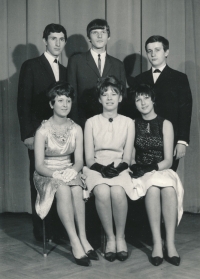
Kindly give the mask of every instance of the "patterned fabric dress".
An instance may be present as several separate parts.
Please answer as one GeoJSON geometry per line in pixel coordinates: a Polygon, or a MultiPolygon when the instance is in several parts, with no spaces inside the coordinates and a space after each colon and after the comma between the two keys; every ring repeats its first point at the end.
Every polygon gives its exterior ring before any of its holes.
{"type": "MultiPolygon", "coordinates": [[[[57,130],[55,126],[53,126],[51,118],[47,121],[43,121],[37,132],[41,133],[45,138],[45,157],[44,162],[47,168],[54,170],[63,170],[72,166],[71,155],[74,151],[76,147],[76,141],[77,125],[71,119],[71,125],[61,132],[57,130]]],[[[67,183],[61,180],[50,177],[43,176],[39,174],[35,171],[34,176],[34,182],[37,192],[37,197],[35,206],[37,214],[38,214],[42,220],[48,213],[50,209],[56,192],[59,186],[62,185],[67,186],[65,187],[78,185],[84,187],[83,182],[82,184],[80,173],[76,176],[76,178],[67,183]]]]}
{"type": "MultiPolygon", "coordinates": [[[[127,117],[118,114],[116,118],[113,119],[113,122],[109,122],[109,120],[100,114],[93,117],[87,120],[88,124],[91,125],[94,142],[95,161],[100,164],[105,165],[105,166],[113,162],[115,167],[121,162],[122,162],[124,149],[126,142],[128,130],[131,125],[133,125],[133,120],[127,117]]],[[[132,191],[132,187],[131,178],[129,174],[128,170],[125,170],[116,177],[112,178],[103,178],[101,174],[97,171],[91,170],[87,167],[83,167],[83,173],[86,177],[85,181],[90,193],[96,185],[102,184],[106,184],[110,186],[119,186],[123,187],[127,195],[130,196],[132,191]]]]}
{"type": "MultiPolygon", "coordinates": [[[[164,119],[158,116],[151,120],[146,120],[139,118],[135,120],[135,128],[136,134],[135,138],[136,160],[136,164],[144,164],[144,165],[161,162],[164,158],[163,147],[163,125],[164,119]]],[[[160,187],[172,187],[176,190],[177,198],[178,223],[180,222],[183,212],[183,198],[184,192],[182,184],[177,173],[170,169],[165,170],[148,172],[141,177],[136,179],[132,178],[133,187],[134,191],[134,198],[135,200],[143,196],[145,196],[147,191],[152,185],[160,187]]]]}

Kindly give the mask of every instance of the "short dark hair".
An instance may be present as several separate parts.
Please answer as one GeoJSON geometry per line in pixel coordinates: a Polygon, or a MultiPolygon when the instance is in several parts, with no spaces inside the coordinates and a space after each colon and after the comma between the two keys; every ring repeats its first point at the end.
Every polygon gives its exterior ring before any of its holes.
{"type": "Polygon", "coordinates": [[[87,36],[90,40],[90,33],[92,30],[99,29],[104,29],[106,26],[107,34],[108,32],[108,37],[110,37],[110,28],[107,21],[103,19],[95,19],[91,21],[87,26],[87,36]]]}
{"type": "Polygon", "coordinates": [[[98,100],[101,94],[102,95],[107,91],[108,87],[112,87],[115,92],[123,97],[125,89],[123,83],[120,81],[114,76],[108,76],[104,78],[99,78],[97,82],[96,93],[98,100]]]}
{"type": "Polygon", "coordinates": [[[48,40],[48,36],[49,36],[51,32],[54,33],[58,33],[63,32],[65,39],[66,42],[67,40],[67,34],[66,30],[62,25],[58,24],[50,23],[52,24],[47,25],[44,30],[43,34],[43,38],[47,41],[48,40]]]}
{"type": "Polygon", "coordinates": [[[167,51],[169,48],[169,41],[165,38],[162,36],[158,35],[154,35],[150,37],[149,37],[145,43],[145,49],[147,53],[147,45],[150,43],[158,42],[162,43],[164,51],[167,51]]]}
{"type": "Polygon", "coordinates": [[[148,84],[139,84],[133,89],[131,89],[132,96],[134,103],[135,101],[135,99],[140,95],[146,95],[150,97],[153,102],[155,102],[156,97],[155,92],[152,86],[148,84]]]}
{"type": "Polygon", "coordinates": [[[60,96],[65,95],[67,97],[72,99],[73,102],[75,96],[74,91],[74,89],[69,83],[65,82],[58,81],[51,87],[47,93],[48,102],[49,100],[53,106],[54,105],[56,96],[60,96]]]}

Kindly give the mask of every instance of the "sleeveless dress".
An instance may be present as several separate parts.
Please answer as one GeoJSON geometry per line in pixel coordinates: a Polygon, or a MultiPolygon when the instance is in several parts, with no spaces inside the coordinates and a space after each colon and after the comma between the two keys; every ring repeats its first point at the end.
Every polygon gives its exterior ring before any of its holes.
{"type": "MultiPolygon", "coordinates": [[[[163,145],[163,125],[164,119],[158,116],[151,120],[145,120],[141,118],[135,119],[135,131],[136,135],[135,138],[136,160],[136,164],[144,164],[144,165],[161,162],[164,158],[163,145]]],[[[139,198],[145,196],[147,191],[152,185],[160,187],[172,187],[175,189],[177,197],[178,225],[180,221],[183,213],[183,202],[184,190],[181,182],[177,173],[170,169],[166,169],[159,171],[154,171],[146,173],[141,177],[136,179],[132,178],[132,182],[134,191],[134,200],[139,198]]]]}
{"type": "MultiPolygon", "coordinates": [[[[76,147],[76,141],[77,125],[70,119],[71,124],[68,128],[66,125],[66,130],[62,131],[58,131],[55,126],[51,123],[51,119],[43,121],[37,132],[41,133],[45,138],[45,157],[44,162],[47,168],[54,170],[63,170],[72,166],[71,155],[74,151],[76,147]]],[[[61,180],[50,177],[39,175],[36,170],[34,173],[34,182],[37,193],[36,203],[35,206],[37,213],[43,220],[48,213],[51,207],[55,194],[57,190],[60,185],[71,186],[79,185],[84,188],[85,187],[82,182],[80,172],[76,177],[76,178],[67,183],[61,180]]]]}
{"type": "MultiPolygon", "coordinates": [[[[92,132],[94,140],[94,144],[95,162],[106,166],[107,165],[113,162],[115,167],[122,161],[123,157],[123,152],[127,137],[128,130],[131,125],[133,125],[133,120],[127,117],[118,114],[116,118],[113,119],[113,122],[108,122],[110,121],[101,114],[93,117],[87,120],[88,124],[92,126],[92,132]]],[[[83,167],[83,173],[86,177],[85,181],[90,193],[96,185],[102,184],[106,184],[110,186],[119,186],[123,187],[128,196],[131,191],[131,178],[128,170],[125,170],[116,177],[110,179],[108,178],[103,178],[101,174],[97,171],[91,170],[87,167],[83,167]]]]}

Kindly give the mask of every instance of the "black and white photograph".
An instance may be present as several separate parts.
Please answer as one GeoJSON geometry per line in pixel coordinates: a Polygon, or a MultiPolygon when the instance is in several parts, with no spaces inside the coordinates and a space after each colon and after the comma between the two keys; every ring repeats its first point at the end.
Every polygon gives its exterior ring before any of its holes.
{"type": "Polygon", "coordinates": [[[0,0],[0,35],[0,189],[0,279],[151,279],[198,279],[200,275],[200,82],[200,0],[0,0]]]}

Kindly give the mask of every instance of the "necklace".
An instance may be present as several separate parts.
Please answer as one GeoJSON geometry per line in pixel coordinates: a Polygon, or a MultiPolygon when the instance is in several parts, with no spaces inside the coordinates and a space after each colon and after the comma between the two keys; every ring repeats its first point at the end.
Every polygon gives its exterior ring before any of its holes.
{"type": "Polygon", "coordinates": [[[63,143],[66,142],[67,139],[69,135],[69,130],[73,129],[72,128],[72,125],[73,123],[71,119],[70,120],[71,124],[69,127],[66,122],[66,125],[62,125],[65,127],[60,127],[56,125],[52,122],[52,120],[51,118],[50,124],[52,129],[51,130],[52,134],[58,141],[63,143]]]}

